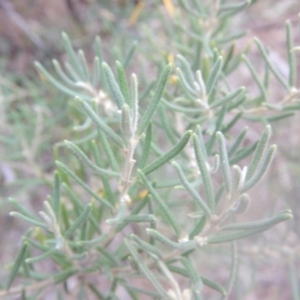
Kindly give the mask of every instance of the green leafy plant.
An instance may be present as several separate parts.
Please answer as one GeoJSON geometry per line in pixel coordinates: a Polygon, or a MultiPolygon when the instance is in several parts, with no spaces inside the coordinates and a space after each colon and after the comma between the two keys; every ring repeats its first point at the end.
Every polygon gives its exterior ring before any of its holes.
{"type": "MultiPolygon", "coordinates": [[[[141,299],[145,296],[155,299],[205,299],[218,296],[225,300],[229,297],[238,273],[238,241],[263,232],[282,222],[292,218],[292,210],[286,209],[260,220],[244,221],[240,215],[251,209],[252,201],[249,191],[262,179],[274,157],[276,146],[270,144],[272,130],[269,123],[290,116],[300,108],[299,90],[296,86],[295,50],[290,23],[287,23],[287,47],[290,71],[288,80],[283,77],[270,60],[268,52],[258,39],[256,43],[265,63],[265,78],[260,79],[247,56],[247,49],[237,54],[233,42],[243,34],[238,32],[228,36],[228,24],[231,17],[252,3],[248,1],[231,4],[224,1],[178,1],[169,20],[163,20],[160,29],[165,32],[166,38],[161,49],[170,55],[160,55],[157,46],[143,51],[157,67],[153,81],[147,75],[128,75],[130,64],[137,72],[150,66],[147,60],[140,68],[134,61],[133,48],[128,49],[127,54],[114,64],[105,63],[100,37],[96,38],[94,46],[96,56],[91,69],[82,49],[75,52],[67,35],[63,33],[63,44],[68,58],[63,65],[54,60],[55,75],[45,69],[41,63],[34,63],[40,75],[70,97],[70,104],[73,114],[77,139],[71,138],[54,146],[56,169],[53,182],[53,192],[44,202],[44,209],[36,216],[13,199],[9,202],[17,208],[9,214],[33,225],[25,234],[19,253],[11,267],[4,290],[0,292],[1,297],[22,294],[23,299],[40,299],[48,292],[59,300],[70,295],[75,299],[121,299],[125,294],[132,299],[141,299]],[[209,253],[216,243],[226,252],[232,252],[227,284],[200,271],[202,253],[209,253]],[[237,71],[241,64],[246,64],[260,93],[253,98],[249,96],[245,87],[232,88],[228,76],[237,71]],[[269,78],[272,74],[288,93],[280,103],[268,103],[269,78]],[[245,124],[250,120],[264,124],[260,138],[252,144],[244,144],[248,131],[245,124]],[[43,272],[44,263],[52,265],[51,272],[43,272]],[[21,285],[13,285],[17,277],[25,278],[21,285]],[[181,277],[188,279],[182,284],[178,284],[181,277]]],[[[155,45],[154,35],[149,29],[146,38],[155,45]]]]}

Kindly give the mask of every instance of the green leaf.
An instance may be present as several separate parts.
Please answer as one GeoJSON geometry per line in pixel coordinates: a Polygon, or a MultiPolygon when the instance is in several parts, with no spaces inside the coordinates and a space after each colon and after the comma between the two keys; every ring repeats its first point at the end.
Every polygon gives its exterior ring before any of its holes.
{"type": "Polygon", "coordinates": [[[151,149],[152,133],[152,125],[150,122],[147,128],[145,140],[142,153],[140,158],[138,161],[138,168],[140,169],[144,169],[146,163],[151,149]]]}
{"type": "Polygon", "coordinates": [[[203,152],[203,145],[201,146],[200,142],[200,138],[195,134],[193,134],[193,142],[196,159],[202,178],[206,196],[208,206],[213,214],[215,208],[214,197],[213,187],[210,175],[208,169],[207,163],[205,158],[205,154],[203,152]]]}
{"type": "Polygon", "coordinates": [[[165,215],[178,236],[180,236],[181,232],[181,229],[178,223],[176,218],[172,212],[168,207],[166,203],[162,200],[151,184],[150,184],[145,175],[141,170],[138,170],[138,173],[144,184],[153,198],[157,203],[158,204],[165,215]]]}
{"type": "Polygon", "coordinates": [[[296,266],[296,262],[291,259],[289,263],[289,273],[291,288],[292,290],[293,300],[299,300],[300,298],[300,290],[299,279],[298,270],[296,266]]]}
{"type": "Polygon", "coordinates": [[[223,63],[223,59],[220,55],[215,63],[212,69],[206,84],[207,94],[208,95],[210,95],[213,90],[216,86],[216,84],[221,74],[223,63]]]}
{"type": "MultiPolygon", "coordinates": [[[[101,178],[103,185],[106,198],[107,199],[110,201],[108,202],[115,203],[115,200],[116,201],[112,190],[110,184],[110,179],[105,176],[101,176],[101,178]]],[[[91,143],[92,150],[95,161],[99,167],[103,166],[103,163],[100,156],[97,146],[95,141],[93,140],[91,143]]]]}
{"type": "MultiPolygon", "coordinates": [[[[80,212],[82,212],[83,211],[85,207],[84,204],[79,197],[77,197],[72,188],[69,187],[66,183],[62,183],[62,185],[74,207],[76,211],[76,215],[79,216],[80,212]]],[[[100,232],[99,227],[99,223],[91,213],[89,216],[89,219],[93,227],[98,233],[100,232]]]]}
{"type": "Polygon", "coordinates": [[[194,227],[192,231],[191,231],[189,235],[189,239],[191,240],[196,236],[200,234],[206,223],[206,217],[203,216],[197,223],[194,227]]]}
{"type": "Polygon", "coordinates": [[[247,228],[233,233],[226,233],[222,231],[222,232],[213,236],[209,237],[208,238],[208,244],[223,243],[245,238],[262,232],[267,230],[278,223],[288,220],[292,218],[292,214],[288,210],[284,212],[275,216],[275,217],[265,220],[256,222],[267,222],[265,223],[258,223],[254,222],[253,221],[254,225],[252,224],[251,223],[249,228],[249,224],[242,224],[242,227],[247,228]],[[249,229],[252,225],[254,229],[249,229]]]}
{"type": "Polygon", "coordinates": [[[56,88],[71,96],[75,97],[79,96],[86,100],[90,100],[90,98],[83,94],[78,92],[74,91],[74,89],[69,88],[65,86],[59,81],[52,76],[39,62],[35,61],[34,64],[35,66],[42,75],[46,77],[45,78],[49,80],[49,82],[53,84],[56,88]]]}
{"type": "Polygon", "coordinates": [[[247,133],[248,129],[248,127],[245,127],[239,134],[232,145],[229,149],[228,152],[228,156],[230,157],[234,156],[233,155],[238,149],[245,137],[247,133]]]}
{"type": "Polygon", "coordinates": [[[78,58],[74,50],[70,40],[68,36],[64,31],[62,34],[63,46],[66,52],[71,63],[75,68],[77,72],[78,75],[82,75],[82,71],[80,66],[78,58]]]}
{"type": "Polygon", "coordinates": [[[185,75],[187,77],[187,81],[190,83],[193,83],[195,81],[193,73],[190,65],[187,59],[181,55],[178,54],[177,57],[178,61],[179,60],[185,75]]]}
{"type": "MultiPolygon", "coordinates": [[[[13,199],[9,198],[8,202],[12,204],[20,211],[22,215],[28,218],[38,222],[39,223],[40,221],[36,216],[25,209],[23,205],[20,204],[20,203],[13,199]]],[[[46,226],[45,224],[42,225],[46,226]]],[[[27,222],[27,219],[26,220],[27,222]]]]}
{"type": "Polygon", "coordinates": [[[190,250],[195,248],[196,244],[194,241],[176,242],[174,242],[170,240],[157,231],[151,228],[146,228],[146,232],[157,240],[166,245],[173,248],[184,251],[190,250]]]}
{"type": "Polygon", "coordinates": [[[138,247],[144,251],[146,253],[151,253],[155,254],[158,258],[161,258],[162,256],[161,251],[159,249],[152,245],[140,239],[137,235],[131,234],[130,236],[133,241],[137,243],[138,247]]]}
{"type": "Polygon", "coordinates": [[[127,139],[129,141],[134,135],[132,124],[132,119],[129,106],[126,104],[124,104],[122,108],[121,117],[122,117],[121,128],[122,131],[124,135],[127,139]]]}
{"type": "Polygon", "coordinates": [[[124,98],[125,102],[130,106],[131,106],[131,100],[129,92],[128,84],[127,83],[125,71],[122,65],[119,61],[116,61],[117,71],[118,76],[118,80],[119,86],[124,98]]]}
{"type": "Polygon", "coordinates": [[[244,96],[245,92],[245,87],[240,87],[240,88],[233,92],[227,95],[220,99],[213,102],[210,106],[211,109],[216,108],[222,105],[224,105],[228,103],[230,101],[241,96],[244,96]]]}
{"type": "Polygon", "coordinates": [[[195,267],[194,261],[193,263],[191,260],[191,259],[185,257],[181,257],[180,260],[189,275],[189,277],[192,282],[192,290],[194,294],[196,294],[195,300],[200,299],[198,296],[200,296],[203,288],[203,283],[201,277],[195,267]]]}
{"type": "Polygon", "coordinates": [[[234,283],[237,277],[238,269],[238,253],[237,246],[236,242],[232,242],[231,249],[231,261],[230,274],[228,282],[226,285],[227,294],[221,299],[226,300],[227,300],[234,285],[234,283]]]}
{"type": "MultiPolygon", "coordinates": [[[[139,202],[137,206],[136,205],[132,211],[131,210],[131,215],[128,217],[133,216],[134,216],[138,214],[145,206],[149,201],[149,196],[147,195],[146,197],[139,202]]],[[[116,232],[118,232],[122,230],[128,223],[122,222],[124,223],[119,224],[115,229],[116,232]]]]}
{"type": "Polygon", "coordinates": [[[60,64],[57,60],[53,60],[52,62],[57,73],[62,81],[64,81],[64,83],[71,86],[72,87],[77,88],[76,82],[75,82],[66,75],[63,71],[60,64]]]}
{"type": "Polygon", "coordinates": [[[6,285],[6,290],[9,290],[13,282],[13,281],[17,275],[18,271],[22,264],[24,262],[28,247],[28,243],[26,242],[24,242],[17,256],[13,265],[10,273],[8,276],[7,282],[6,285]]]}
{"type": "Polygon", "coordinates": [[[51,256],[54,253],[59,251],[56,249],[52,249],[52,248],[50,249],[42,254],[42,255],[37,256],[30,258],[25,259],[25,262],[26,264],[30,264],[41,261],[51,256]]]}
{"type": "Polygon", "coordinates": [[[106,300],[106,299],[98,290],[93,284],[89,283],[88,286],[97,298],[99,300],[106,300]]]}
{"type": "Polygon", "coordinates": [[[69,239],[78,227],[82,224],[88,219],[91,209],[92,204],[88,204],[87,206],[82,212],[79,216],[72,224],[67,230],[64,235],[66,239],[69,239]]]}
{"type": "Polygon", "coordinates": [[[86,59],[84,52],[80,49],[78,52],[78,59],[82,72],[81,70],[83,77],[84,81],[88,82],[90,81],[89,74],[89,70],[86,59]]]}
{"type": "Polygon", "coordinates": [[[242,194],[238,200],[236,202],[234,206],[229,209],[229,212],[232,214],[241,214],[247,211],[250,205],[251,201],[250,197],[246,194],[242,194]]]}
{"type": "Polygon", "coordinates": [[[253,175],[244,185],[241,190],[241,193],[245,192],[254,186],[264,175],[267,171],[273,159],[277,148],[276,145],[272,145],[266,154],[255,173],[253,175]]]}
{"type": "Polygon", "coordinates": [[[54,187],[52,202],[53,211],[54,211],[56,218],[56,219],[59,223],[60,215],[60,196],[61,198],[60,192],[61,194],[60,187],[61,182],[60,180],[59,173],[56,171],[54,175],[55,176],[54,187]]]}
{"type": "Polygon", "coordinates": [[[120,87],[115,78],[112,71],[108,65],[104,62],[103,61],[102,66],[105,78],[107,82],[109,89],[110,92],[119,110],[120,109],[121,109],[125,102],[125,100],[120,88],[120,87]]]}
{"type": "Polygon", "coordinates": [[[179,77],[180,82],[182,89],[188,98],[192,99],[197,96],[195,89],[189,84],[194,82],[194,80],[190,82],[187,81],[183,73],[180,68],[177,68],[176,70],[179,77]]]}
{"type": "Polygon", "coordinates": [[[75,274],[80,270],[76,269],[78,268],[70,267],[58,273],[53,276],[53,281],[56,283],[64,282],[65,281],[70,277],[75,274]]]}
{"type": "Polygon", "coordinates": [[[176,162],[172,162],[172,164],[176,169],[182,184],[200,207],[203,211],[206,216],[210,219],[212,217],[212,213],[210,209],[206,203],[203,200],[198,193],[188,181],[181,168],[176,162]]]}
{"type": "Polygon", "coordinates": [[[257,145],[257,143],[255,143],[249,146],[245,147],[239,151],[232,157],[230,159],[230,165],[234,164],[243,159],[249,156],[255,149],[257,145]]]}
{"type": "Polygon", "coordinates": [[[247,66],[252,76],[252,77],[255,81],[260,90],[262,96],[260,102],[260,104],[266,100],[267,94],[266,89],[262,81],[262,80],[259,79],[257,73],[254,68],[250,61],[246,55],[242,55],[242,58],[245,63],[247,66]]]}
{"type": "Polygon", "coordinates": [[[221,132],[217,132],[216,135],[218,144],[218,148],[220,157],[220,163],[226,191],[229,195],[232,191],[232,180],[231,171],[226,148],[225,139],[222,133],[221,132]]]}
{"type": "Polygon", "coordinates": [[[269,68],[274,75],[277,79],[282,85],[286,90],[289,90],[289,86],[287,82],[286,81],[275,67],[273,62],[270,61],[269,57],[265,48],[261,42],[256,38],[254,38],[254,40],[257,45],[260,52],[267,64],[269,68]]]}
{"type": "Polygon", "coordinates": [[[132,74],[131,79],[131,97],[132,101],[131,105],[132,121],[132,126],[134,131],[136,131],[138,122],[139,112],[139,100],[138,87],[138,83],[137,78],[135,74],[132,74]]]}
{"type": "Polygon", "coordinates": [[[160,101],[167,83],[169,77],[172,69],[171,63],[164,68],[164,69],[160,77],[158,82],[153,96],[149,104],[140,121],[137,130],[137,136],[140,136],[144,131],[147,127],[151,121],[153,115],[160,101]]]}
{"type": "Polygon", "coordinates": [[[260,164],[263,159],[265,154],[267,150],[269,139],[270,141],[271,133],[271,128],[269,124],[265,129],[256,147],[251,161],[248,167],[248,170],[246,178],[247,180],[251,178],[260,164]]]}
{"type": "Polygon", "coordinates": [[[106,222],[107,224],[112,225],[117,225],[123,222],[128,212],[127,204],[121,200],[121,202],[118,207],[118,211],[116,217],[112,219],[107,219],[106,222]]]}
{"type": "Polygon", "coordinates": [[[32,218],[22,214],[21,213],[12,211],[12,212],[8,213],[10,214],[10,216],[16,217],[25,221],[35,226],[37,226],[43,228],[48,228],[48,225],[40,221],[35,218],[32,218]]]}
{"type": "Polygon", "coordinates": [[[100,72],[101,67],[99,58],[97,57],[94,58],[93,69],[92,86],[95,88],[97,88],[99,84],[100,79],[100,75],[101,71],[100,72]]]}
{"type": "Polygon", "coordinates": [[[232,224],[226,225],[220,228],[220,230],[247,230],[260,229],[267,228],[267,229],[279,223],[290,219],[293,217],[292,212],[291,210],[287,209],[273,217],[268,219],[251,222],[239,223],[232,224]]]}
{"type": "Polygon", "coordinates": [[[176,145],[163,155],[154,161],[142,170],[145,175],[149,174],[163,165],[168,162],[181,152],[187,144],[192,134],[192,133],[191,129],[185,133],[181,139],[176,145]]]}
{"type": "Polygon", "coordinates": [[[127,247],[133,258],[139,269],[144,275],[152,284],[159,293],[162,298],[162,299],[169,300],[169,298],[166,293],[164,288],[161,285],[157,278],[143,261],[143,260],[138,253],[133,245],[126,239],[124,239],[124,241],[127,247]]]}
{"type": "Polygon", "coordinates": [[[58,161],[56,161],[56,163],[57,167],[61,168],[65,173],[71,177],[93,197],[98,201],[107,207],[111,209],[114,209],[113,205],[104,199],[102,198],[96,193],[86,184],[73,173],[67,166],[62,163],[58,161]]]}
{"type": "Polygon", "coordinates": [[[97,166],[90,160],[88,158],[79,147],[76,146],[76,145],[69,141],[65,140],[65,144],[77,157],[82,163],[90,168],[96,173],[102,176],[111,177],[116,177],[116,178],[120,177],[120,174],[115,172],[100,168],[97,166]]]}
{"type": "Polygon", "coordinates": [[[98,130],[101,131],[111,140],[119,147],[123,149],[124,148],[124,144],[121,138],[104,122],[95,112],[90,105],[81,99],[79,98],[76,99],[80,102],[88,116],[91,118],[97,127],[98,130]]]}
{"type": "Polygon", "coordinates": [[[287,49],[289,66],[289,84],[291,88],[294,87],[295,87],[297,80],[297,63],[295,55],[295,51],[293,51],[294,46],[293,39],[293,35],[291,22],[289,20],[287,21],[286,22],[286,29],[287,49]]]}
{"type": "Polygon", "coordinates": [[[124,284],[124,286],[128,292],[129,292],[131,297],[133,297],[132,300],[138,300],[140,299],[136,297],[134,298],[132,294],[133,291],[139,293],[140,293],[151,296],[154,299],[159,299],[159,294],[155,292],[146,290],[144,289],[133,286],[126,284],[124,284]]]}
{"type": "Polygon", "coordinates": [[[122,63],[125,69],[127,67],[130,62],[133,55],[135,51],[137,44],[137,43],[135,40],[132,44],[132,45],[129,50],[125,56],[123,60],[123,63],[122,63]]]}
{"type": "MultiPolygon", "coordinates": [[[[216,282],[204,276],[200,275],[202,281],[204,285],[205,285],[216,291],[217,291],[223,295],[226,295],[226,291],[225,288],[216,282]]],[[[173,272],[189,278],[190,277],[188,272],[184,269],[183,268],[172,265],[169,264],[168,266],[169,270],[173,272]]]]}

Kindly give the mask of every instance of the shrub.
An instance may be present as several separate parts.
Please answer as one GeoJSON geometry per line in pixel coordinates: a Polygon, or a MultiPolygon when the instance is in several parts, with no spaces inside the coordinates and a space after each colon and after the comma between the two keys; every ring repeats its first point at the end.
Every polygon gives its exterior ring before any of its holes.
{"type": "MultiPolygon", "coordinates": [[[[229,26],[233,16],[249,5],[251,1],[228,4],[224,1],[179,1],[176,5],[170,1],[164,1],[166,10],[156,14],[161,18],[148,19],[147,37],[134,44],[114,63],[105,63],[100,37],[95,38],[95,58],[91,69],[83,50],[75,52],[66,33],[62,35],[64,48],[68,59],[62,64],[53,60],[56,76],[46,70],[41,63],[34,63],[40,75],[70,97],[70,105],[75,126],[68,140],[55,145],[56,170],[54,174],[52,194],[44,201],[44,210],[36,216],[15,200],[9,200],[17,209],[9,214],[26,221],[33,226],[25,233],[20,251],[12,264],[4,290],[0,292],[1,297],[20,294],[26,299],[41,299],[47,295],[61,299],[68,297],[75,299],[126,299],[142,299],[147,296],[154,299],[214,299],[219,294],[224,300],[229,296],[238,273],[238,241],[263,232],[282,222],[292,218],[292,210],[286,209],[272,215],[266,210],[267,219],[246,221],[240,215],[251,209],[252,200],[249,191],[262,179],[274,157],[276,146],[270,144],[272,130],[269,123],[291,116],[299,107],[299,91],[296,87],[296,64],[291,25],[286,23],[289,78],[284,78],[270,59],[267,50],[259,40],[254,39],[265,64],[265,77],[261,79],[247,55],[248,48],[239,52],[234,42],[244,34],[229,26]],[[246,65],[259,92],[254,97],[244,86],[236,87],[230,76],[239,72],[241,64],[246,65]],[[280,103],[271,103],[268,98],[268,93],[272,86],[268,81],[272,75],[285,90],[286,95],[280,103]],[[264,124],[260,137],[255,143],[249,143],[246,124],[253,125],[250,121],[264,124]],[[216,250],[218,255],[230,257],[230,264],[215,264],[208,254],[216,250]],[[227,270],[227,283],[219,281],[209,270],[227,270]],[[51,264],[51,273],[42,272],[45,264],[51,264]],[[20,285],[13,284],[16,277],[20,278],[20,285]],[[158,32],[154,32],[155,22],[159,23],[158,32]],[[139,74],[128,74],[131,69],[139,74]]],[[[139,13],[139,3],[133,13],[139,13]]]]}

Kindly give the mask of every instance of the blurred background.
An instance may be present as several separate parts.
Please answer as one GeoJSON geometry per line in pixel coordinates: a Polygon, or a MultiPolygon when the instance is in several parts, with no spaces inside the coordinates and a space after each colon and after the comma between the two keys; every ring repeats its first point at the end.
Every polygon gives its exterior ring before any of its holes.
{"type": "MultiPolygon", "coordinates": [[[[159,56],[162,51],[159,47],[164,37],[160,32],[160,16],[153,13],[167,9],[165,1],[109,0],[0,0],[0,188],[1,204],[0,215],[0,262],[2,266],[8,263],[20,245],[20,237],[26,230],[26,224],[7,215],[12,208],[6,201],[7,197],[13,197],[32,210],[39,211],[50,190],[54,166],[53,145],[73,134],[66,129],[72,126],[72,112],[68,104],[68,97],[55,89],[36,72],[33,63],[36,59],[51,70],[51,61],[53,59],[64,60],[61,41],[61,32],[67,32],[76,49],[84,49],[91,64],[92,60],[92,43],[96,35],[102,36],[105,60],[112,61],[121,56],[120,51],[127,51],[134,41],[138,42],[134,59],[137,63],[153,49],[151,43],[146,42],[145,25],[155,32],[159,56]]],[[[274,132],[272,143],[278,144],[279,148],[276,159],[264,181],[253,191],[252,196],[256,201],[247,218],[261,218],[265,210],[278,211],[287,207],[291,207],[295,215],[294,221],[279,226],[264,235],[263,239],[251,238],[242,250],[240,269],[240,284],[244,288],[236,292],[236,299],[292,299],[292,286],[290,274],[295,271],[299,273],[300,233],[300,195],[300,113],[295,116],[273,124],[274,132]],[[252,240],[256,246],[252,247],[252,240]]],[[[291,20],[295,35],[295,44],[300,45],[300,34],[299,19],[300,5],[299,0],[259,0],[235,18],[233,25],[247,30],[247,34],[241,39],[237,46],[242,48],[252,44],[252,39],[255,35],[264,43],[281,73],[288,73],[285,34],[285,20],[291,20]]],[[[241,68],[231,79],[237,85],[243,85],[251,90],[252,80],[248,70],[241,68]]],[[[258,70],[263,70],[262,61],[254,44],[249,53],[249,57],[258,70]]],[[[275,102],[282,99],[283,91],[275,84],[270,97],[275,102]]],[[[254,123],[250,131],[250,138],[255,140],[260,136],[261,126],[254,123]]],[[[218,267],[220,280],[226,280],[227,270],[218,267]]],[[[5,268],[0,273],[0,283],[5,276],[5,268]]],[[[146,66],[146,72],[151,73],[151,66],[146,66]]],[[[204,266],[210,268],[211,263],[204,266]]]]}

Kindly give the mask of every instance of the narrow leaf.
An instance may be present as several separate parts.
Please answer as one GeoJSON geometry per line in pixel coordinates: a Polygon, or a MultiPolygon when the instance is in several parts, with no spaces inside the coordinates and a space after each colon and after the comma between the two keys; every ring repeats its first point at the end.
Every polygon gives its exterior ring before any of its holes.
{"type": "Polygon", "coordinates": [[[231,171],[226,148],[225,140],[223,135],[221,132],[217,132],[216,135],[218,144],[218,148],[220,157],[220,163],[226,191],[229,195],[232,191],[232,180],[231,171]]]}
{"type": "Polygon", "coordinates": [[[69,59],[71,63],[75,68],[78,74],[82,75],[81,72],[80,66],[77,55],[76,54],[74,50],[70,40],[68,36],[64,31],[62,34],[63,46],[65,50],[67,53],[69,59]]]}
{"type": "Polygon", "coordinates": [[[243,96],[245,93],[245,87],[240,87],[240,88],[233,92],[227,95],[220,99],[213,102],[210,106],[210,108],[216,108],[227,103],[232,100],[240,96],[243,96]]]}
{"type": "Polygon", "coordinates": [[[178,223],[176,218],[172,212],[168,207],[167,205],[160,197],[153,187],[147,179],[144,173],[140,170],[138,170],[138,173],[149,192],[160,207],[178,236],[180,236],[181,232],[181,229],[178,223]]]}
{"type": "Polygon", "coordinates": [[[192,282],[192,290],[196,295],[196,297],[201,294],[201,292],[203,288],[203,283],[201,277],[195,267],[195,264],[190,259],[185,257],[181,257],[180,260],[183,265],[187,271],[189,275],[189,277],[192,282]]]}
{"type": "Polygon", "coordinates": [[[71,86],[72,87],[77,87],[75,82],[72,80],[64,73],[60,64],[57,60],[53,60],[52,62],[56,71],[61,79],[66,84],[71,86]]]}
{"type": "Polygon", "coordinates": [[[154,246],[142,240],[137,236],[133,234],[130,235],[130,236],[133,241],[137,243],[137,244],[144,252],[149,253],[149,252],[155,254],[159,259],[162,256],[160,250],[154,246]]]}
{"type": "Polygon", "coordinates": [[[200,234],[206,223],[206,217],[203,216],[197,223],[189,235],[189,239],[191,240],[196,236],[200,234]]]}
{"type": "Polygon", "coordinates": [[[53,276],[53,281],[56,283],[63,282],[67,280],[70,277],[79,271],[77,268],[71,267],[70,267],[58,273],[53,276]]]}
{"type": "Polygon", "coordinates": [[[262,96],[261,98],[261,102],[265,101],[266,100],[266,96],[267,94],[266,89],[262,81],[262,80],[259,79],[258,75],[250,61],[246,55],[242,55],[242,58],[245,63],[247,66],[252,76],[252,77],[255,81],[260,90],[262,96]]]}
{"type": "Polygon", "coordinates": [[[236,152],[243,141],[247,133],[248,129],[248,127],[245,127],[239,134],[232,145],[229,149],[228,152],[228,156],[230,157],[236,152]]]}
{"type": "Polygon", "coordinates": [[[111,209],[114,209],[113,205],[104,199],[102,198],[96,193],[86,184],[73,173],[67,166],[62,163],[58,161],[56,161],[56,163],[57,167],[61,168],[65,173],[71,177],[84,189],[93,197],[101,203],[107,207],[111,209]]]}
{"type": "Polygon", "coordinates": [[[137,135],[140,136],[144,131],[147,127],[150,122],[155,111],[160,101],[167,83],[169,76],[171,72],[172,68],[171,63],[164,68],[164,69],[160,77],[158,82],[153,96],[139,123],[137,131],[137,135]]]}
{"type": "Polygon", "coordinates": [[[54,185],[54,189],[52,201],[52,205],[54,213],[55,213],[56,219],[59,223],[60,215],[60,196],[61,198],[60,192],[61,194],[60,187],[61,182],[60,180],[59,173],[56,171],[54,175],[55,177],[54,185]]]}
{"type": "Polygon", "coordinates": [[[46,77],[45,78],[49,80],[49,82],[53,84],[56,88],[71,96],[75,97],[79,96],[86,100],[89,100],[90,98],[83,94],[77,92],[73,89],[69,88],[64,85],[58,80],[51,75],[40,63],[36,61],[34,64],[35,66],[42,75],[46,77]]]}
{"type": "Polygon", "coordinates": [[[90,105],[81,99],[79,98],[76,99],[81,103],[81,104],[88,115],[93,121],[99,130],[105,133],[107,137],[113,141],[118,147],[123,148],[124,146],[124,144],[121,138],[104,122],[95,112],[90,105]]]}
{"type": "Polygon", "coordinates": [[[67,230],[64,235],[66,239],[69,239],[78,227],[82,224],[87,220],[91,210],[91,204],[88,204],[87,206],[79,216],[72,224],[67,230]]]}
{"type": "MultiPolygon", "coordinates": [[[[202,281],[204,285],[205,285],[216,291],[217,291],[223,295],[226,295],[226,291],[225,288],[216,282],[204,276],[200,275],[202,281]]],[[[190,277],[189,274],[186,269],[172,265],[168,265],[169,270],[173,272],[189,278],[190,277]]]]}
{"type": "Polygon", "coordinates": [[[293,39],[293,35],[291,23],[292,22],[288,21],[286,23],[286,29],[287,49],[288,53],[289,71],[289,84],[291,88],[294,87],[295,87],[297,78],[297,63],[295,55],[295,51],[293,51],[294,46],[293,39]]]}
{"type": "Polygon", "coordinates": [[[190,250],[195,248],[196,245],[194,241],[189,241],[178,243],[179,242],[174,242],[170,240],[157,231],[153,229],[147,227],[146,232],[157,240],[166,245],[173,248],[184,251],[190,250]]]}
{"type": "Polygon", "coordinates": [[[260,164],[258,168],[255,173],[244,185],[241,190],[241,194],[245,192],[254,186],[264,175],[267,171],[273,159],[277,148],[276,145],[272,145],[266,154],[263,160],[260,164]]]}
{"type": "Polygon", "coordinates": [[[24,262],[28,247],[28,243],[26,242],[24,242],[17,256],[13,265],[10,273],[8,276],[7,282],[6,285],[6,290],[9,290],[15,278],[16,277],[20,267],[22,264],[24,262]]]}
{"type": "Polygon", "coordinates": [[[102,176],[111,177],[116,177],[116,178],[120,177],[120,174],[115,172],[100,168],[97,166],[90,160],[88,158],[83,152],[81,149],[71,142],[66,140],[65,139],[65,144],[77,157],[81,162],[90,168],[96,173],[102,176]]]}
{"type": "Polygon", "coordinates": [[[291,210],[287,209],[273,217],[268,219],[251,222],[239,223],[232,224],[226,225],[220,228],[220,230],[251,230],[256,229],[269,228],[281,222],[291,219],[293,216],[291,210]]]}
{"type": "Polygon", "coordinates": [[[152,125],[150,122],[149,124],[146,131],[146,135],[143,148],[142,154],[138,162],[138,168],[140,169],[144,169],[146,163],[151,149],[152,133],[152,125]]]}
{"type": "Polygon", "coordinates": [[[42,222],[37,220],[36,218],[32,218],[22,214],[18,212],[14,212],[14,211],[9,213],[10,216],[16,217],[25,221],[35,226],[41,227],[42,228],[46,228],[48,227],[47,224],[43,223],[42,222]]]}
{"type": "Polygon", "coordinates": [[[169,298],[166,293],[164,288],[161,285],[157,278],[151,271],[146,264],[145,264],[133,245],[126,239],[125,238],[125,243],[139,269],[144,275],[152,284],[159,293],[163,300],[168,300],[169,298]]]}
{"type": "Polygon", "coordinates": [[[118,61],[116,61],[117,71],[118,76],[118,80],[119,86],[124,98],[125,102],[130,106],[131,106],[131,100],[129,92],[128,84],[127,83],[126,76],[124,68],[120,62],[118,61]]]}
{"type": "Polygon", "coordinates": [[[271,135],[271,128],[269,124],[265,129],[256,147],[251,161],[248,167],[248,170],[246,178],[247,180],[251,178],[255,172],[260,163],[264,157],[264,155],[266,152],[271,135]]]}
{"type": "Polygon", "coordinates": [[[53,254],[53,253],[58,252],[58,250],[54,248],[54,249],[52,248],[50,249],[41,255],[30,258],[25,259],[25,263],[28,264],[30,264],[41,261],[47,258],[53,254]]]}
{"type": "Polygon", "coordinates": [[[232,242],[231,249],[231,261],[230,274],[228,282],[226,286],[227,294],[221,299],[226,300],[227,300],[234,285],[234,283],[237,277],[238,269],[238,253],[237,246],[236,242],[232,242]]]}
{"type": "Polygon", "coordinates": [[[124,68],[126,68],[130,62],[133,55],[135,51],[137,44],[137,43],[138,42],[134,41],[128,52],[125,56],[123,60],[123,64],[122,62],[124,68]]]}
{"type": "Polygon", "coordinates": [[[191,129],[185,133],[181,139],[176,145],[163,155],[154,161],[149,165],[142,170],[145,175],[146,175],[152,172],[160,167],[164,164],[168,162],[181,152],[187,144],[192,134],[192,133],[191,129]]]}
{"type": "Polygon", "coordinates": [[[289,85],[283,77],[275,67],[273,62],[271,62],[266,50],[262,43],[256,38],[254,38],[254,40],[257,45],[260,52],[267,64],[269,68],[274,75],[277,79],[282,85],[286,90],[289,90],[289,85]]]}
{"type": "Polygon", "coordinates": [[[127,104],[124,104],[122,108],[122,110],[121,114],[122,120],[121,125],[122,123],[121,129],[125,137],[129,140],[132,138],[133,138],[134,132],[133,134],[132,119],[129,107],[127,104]]]}
{"type": "Polygon", "coordinates": [[[125,100],[120,88],[120,87],[116,80],[110,67],[104,62],[103,61],[102,66],[104,73],[104,75],[106,80],[111,94],[118,108],[121,109],[125,102],[125,100]]]}
{"type": "Polygon", "coordinates": [[[205,157],[205,156],[202,151],[203,147],[204,146],[201,146],[199,137],[197,135],[193,134],[193,142],[196,159],[202,178],[206,196],[208,206],[213,213],[214,211],[215,205],[214,200],[214,196],[213,187],[210,175],[207,167],[207,163],[205,157]]]}
{"type": "Polygon", "coordinates": [[[223,64],[223,60],[221,56],[220,56],[215,63],[212,69],[206,84],[207,94],[210,95],[212,91],[215,87],[218,80],[220,76],[223,64]]]}
{"type": "Polygon", "coordinates": [[[259,228],[252,229],[248,229],[232,233],[228,233],[224,234],[224,232],[216,235],[214,236],[208,237],[208,244],[222,243],[227,242],[233,241],[244,238],[260,233],[269,229],[273,226],[280,222],[288,220],[292,218],[292,214],[290,213],[286,213],[284,214],[278,215],[273,218],[270,219],[272,219],[271,223],[273,224],[269,226],[262,226],[259,228]]]}
{"type": "Polygon", "coordinates": [[[209,219],[212,217],[212,213],[210,209],[200,196],[198,193],[188,181],[181,168],[176,162],[172,162],[172,164],[176,169],[182,184],[190,194],[198,205],[199,205],[205,214],[209,219]]]}

